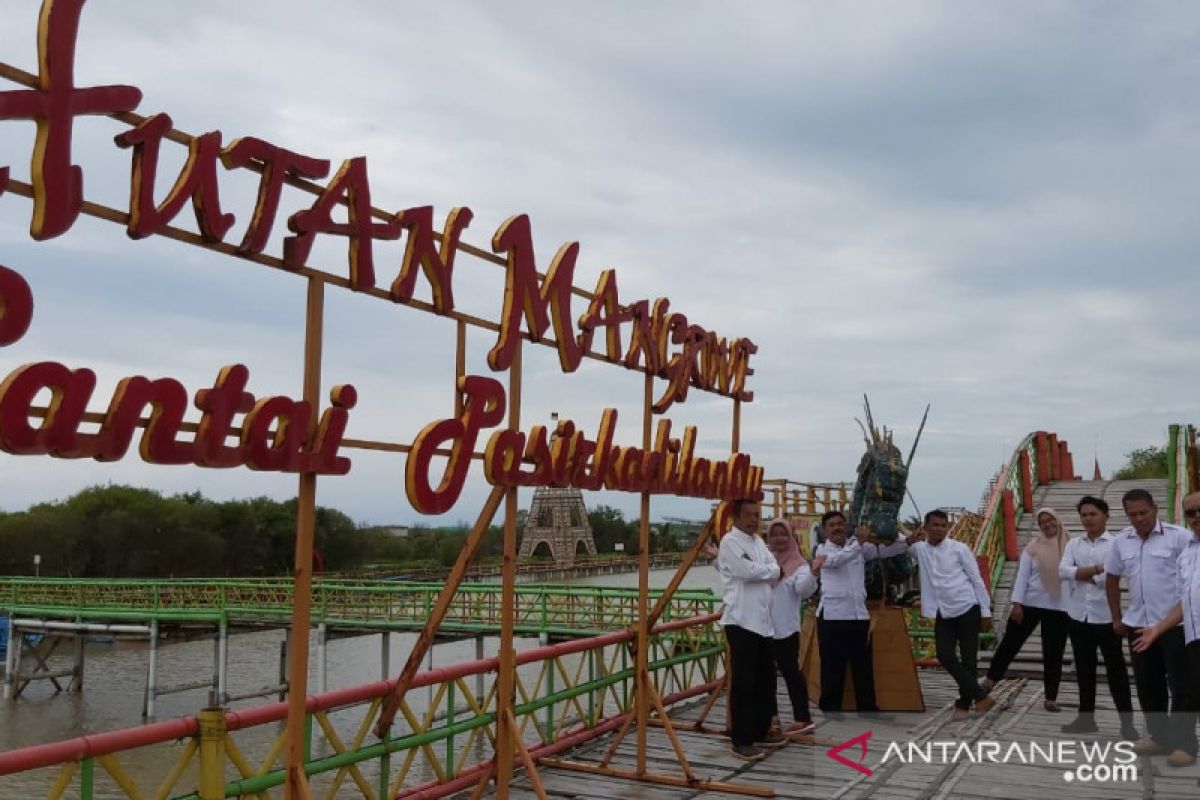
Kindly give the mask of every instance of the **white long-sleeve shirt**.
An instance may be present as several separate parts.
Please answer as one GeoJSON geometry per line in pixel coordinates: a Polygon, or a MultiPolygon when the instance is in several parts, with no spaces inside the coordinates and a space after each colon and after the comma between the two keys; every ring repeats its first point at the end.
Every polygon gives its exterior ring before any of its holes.
{"type": "Polygon", "coordinates": [[[869,542],[861,545],[863,551],[864,561],[869,561],[888,558],[908,552],[909,546],[905,540],[901,538],[887,545],[869,542]]]}
{"type": "Polygon", "coordinates": [[[1112,622],[1105,589],[1105,577],[1103,573],[1085,581],[1077,580],[1076,575],[1079,568],[1084,567],[1103,566],[1115,537],[1107,531],[1093,539],[1086,534],[1070,539],[1060,561],[1059,574],[1065,582],[1064,608],[1072,620],[1093,624],[1108,624],[1112,622]]]}
{"type": "Polygon", "coordinates": [[[720,540],[717,569],[722,581],[724,610],[721,620],[721,626],[735,625],[765,637],[773,637],[771,617],[771,582],[779,577],[780,569],[774,556],[759,536],[746,533],[735,527],[720,540]]]}
{"type": "Polygon", "coordinates": [[[1023,551],[1019,559],[1018,569],[1011,597],[1012,602],[1031,607],[1059,611],[1063,610],[1068,590],[1064,587],[1060,576],[1060,593],[1058,597],[1053,596],[1045,585],[1034,558],[1023,551]]]}
{"type": "Polygon", "coordinates": [[[1125,576],[1128,584],[1129,604],[1122,617],[1124,624],[1130,627],[1139,628],[1158,624],[1180,601],[1180,558],[1194,537],[1187,529],[1159,521],[1144,541],[1132,526],[1126,528],[1117,536],[1106,557],[1105,570],[1111,576],[1125,576]]]}
{"type": "Polygon", "coordinates": [[[818,614],[826,620],[869,620],[869,615],[865,603],[866,597],[863,550],[856,538],[850,535],[844,545],[837,545],[830,541],[823,542],[816,551],[816,556],[826,556],[826,560],[820,572],[821,584],[821,597],[818,614]]]}
{"type": "Polygon", "coordinates": [[[802,565],[791,575],[779,581],[772,590],[770,609],[774,639],[785,639],[800,631],[801,611],[804,601],[813,595],[817,588],[817,579],[812,573],[808,565],[802,565]]]}
{"type": "Polygon", "coordinates": [[[917,556],[920,579],[922,616],[935,619],[939,614],[944,618],[958,617],[969,611],[972,606],[979,604],[983,619],[991,615],[989,594],[981,576],[975,556],[964,543],[946,537],[936,547],[924,541],[914,543],[910,548],[917,556]]]}
{"type": "Polygon", "coordinates": [[[1180,594],[1184,620],[1185,642],[1189,644],[1200,639],[1200,536],[1193,536],[1179,561],[1180,571],[1180,594]]]}

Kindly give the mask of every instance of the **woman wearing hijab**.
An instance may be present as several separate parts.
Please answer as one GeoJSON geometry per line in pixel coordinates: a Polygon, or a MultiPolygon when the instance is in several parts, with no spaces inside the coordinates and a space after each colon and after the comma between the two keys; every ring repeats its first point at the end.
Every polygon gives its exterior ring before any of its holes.
{"type": "MultiPolygon", "coordinates": [[[[799,666],[799,647],[801,611],[804,602],[816,592],[817,581],[800,551],[798,542],[788,522],[780,517],[769,522],[767,533],[767,545],[779,564],[781,572],[780,578],[773,586],[770,605],[773,633],[773,651],[776,664],[785,681],[793,710],[793,724],[782,731],[786,735],[809,735],[815,728],[809,709],[806,680],[799,666]]],[[[778,718],[777,703],[772,692],[774,718],[778,718]]]]}
{"type": "Polygon", "coordinates": [[[1036,519],[1040,533],[1026,546],[1020,558],[1017,576],[1013,591],[1009,621],[1002,640],[993,658],[983,685],[989,689],[1002,679],[1008,667],[1034,630],[1041,625],[1045,707],[1046,711],[1059,712],[1057,696],[1061,678],[1063,657],[1069,628],[1069,618],[1064,608],[1065,596],[1059,566],[1069,538],[1064,527],[1053,508],[1038,509],[1036,519]]]}

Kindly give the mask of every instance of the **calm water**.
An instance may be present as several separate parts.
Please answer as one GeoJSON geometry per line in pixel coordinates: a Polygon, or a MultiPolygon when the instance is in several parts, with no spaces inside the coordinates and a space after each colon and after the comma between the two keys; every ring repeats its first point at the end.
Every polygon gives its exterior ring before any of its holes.
{"type": "MultiPolygon", "coordinates": [[[[83,693],[54,695],[49,681],[34,681],[16,702],[0,702],[0,750],[139,725],[146,680],[148,645],[143,641],[87,645],[83,693]]],[[[234,696],[277,683],[282,630],[268,630],[234,634],[229,639],[227,692],[234,696]]],[[[380,679],[381,635],[374,634],[330,641],[327,648],[327,682],[329,690],[350,687],[380,679]]],[[[214,645],[211,638],[159,645],[158,664],[160,688],[212,679],[214,645]]],[[[161,777],[181,749],[164,746],[121,757],[124,766],[145,779],[161,777]]],[[[157,719],[195,714],[207,701],[206,688],[157,697],[157,719]]],[[[0,776],[0,799],[44,795],[54,775],[0,776]]],[[[477,654],[474,639],[437,644],[433,656],[434,667],[473,660],[477,654]]],[[[262,761],[279,729],[272,725],[270,732],[262,729],[238,735],[238,743],[254,765],[262,761]]],[[[393,676],[401,669],[417,635],[393,632],[390,644],[390,670],[393,676]]],[[[578,585],[637,586],[636,573],[597,576],[572,581],[578,585]]],[[[683,587],[720,589],[712,567],[696,567],[688,574],[683,587]]],[[[352,739],[363,714],[359,709],[336,714],[333,723],[344,740],[352,739]]],[[[97,765],[97,797],[121,796],[97,765]]],[[[317,690],[316,637],[313,631],[310,654],[309,691],[317,690]]],[[[409,692],[409,704],[417,714],[428,708],[427,691],[409,692]]],[[[651,572],[651,585],[664,586],[673,574],[670,570],[651,572]]],[[[233,708],[256,706],[276,700],[273,696],[232,703],[233,708]]],[[[496,655],[497,639],[484,638],[484,656],[496,655]]],[[[347,782],[338,796],[358,796],[352,783],[347,782]]],[[[537,646],[537,639],[520,639],[518,651],[537,646]]],[[[522,678],[535,680],[537,668],[530,664],[522,678]]],[[[417,771],[429,778],[427,769],[417,771]]]]}

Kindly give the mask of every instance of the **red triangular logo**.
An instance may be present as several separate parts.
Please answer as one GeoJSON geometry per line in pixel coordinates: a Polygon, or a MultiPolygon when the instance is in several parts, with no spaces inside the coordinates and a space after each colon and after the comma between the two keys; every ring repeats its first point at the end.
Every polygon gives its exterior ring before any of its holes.
{"type": "Polygon", "coordinates": [[[868,776],[872,775],[873,770],[863,765],[867,755],[869,741],[872,735],[872,731],[868,731],[827,750],[827,756],[836,761],[868,776]],[[857,762],[849,760],[841,755],[842,751],[855,747],[859,746],[860,754],[857,762]]]}

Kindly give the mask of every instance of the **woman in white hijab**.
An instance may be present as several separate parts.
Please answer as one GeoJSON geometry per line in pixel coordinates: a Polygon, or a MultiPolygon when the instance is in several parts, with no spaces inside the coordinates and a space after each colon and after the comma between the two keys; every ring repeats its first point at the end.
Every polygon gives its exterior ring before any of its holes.
{"type": "Polygon", "coordinates": [[[983,685],[989,689],[1002,679],[1009,666],[1028,638],[1040,624],[1043,664],[1044,706],[1047,711],[1058,712],[1057,696],[1061,679],[1063,656],[1068,635],[1068,616],[1064,608],[1065,589],[1058,568],[1069,537],[1053,508],[1042,508],[1035,514],[1040,533],[1025,547],[1021,555],[1013,591],[1009,621],[1002,640],[993,658],[983,685]]]}
{"type": "MultiPolygon", "coordinates": [[[[805,677],[799,667],[799,634],[803,603],[816,592],[817,581],[800,551],[798,541],[789,522],[777,517],[768,524],[766,542],[781,569],[781,577],[773,586],[770,608],[773,631],[773,649],[776,665],[784,679],[792,705],[793,723],[781,731],[786,736],[801,736],[811,734],[815,728],[810,711],[805,677]]],[[[778,720],[777,702],[773,717],[778,720]]]]}

